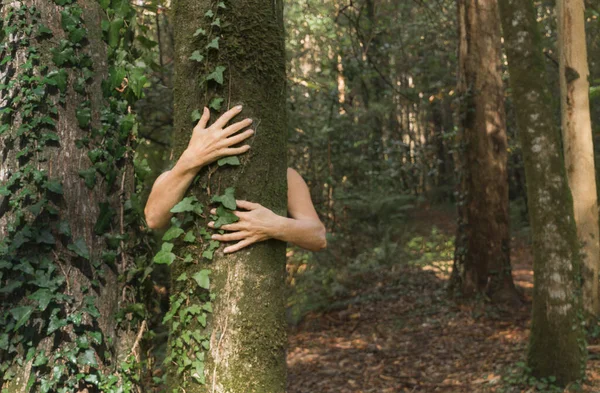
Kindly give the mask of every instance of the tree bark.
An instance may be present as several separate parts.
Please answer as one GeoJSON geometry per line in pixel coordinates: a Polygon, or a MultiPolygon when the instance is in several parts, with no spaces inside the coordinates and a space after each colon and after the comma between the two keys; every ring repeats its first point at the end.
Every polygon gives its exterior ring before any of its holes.
{"type": "Polygon", "coordinates": [[[459,224],[452,281],[452,286],[466,296],[484,292],[495,301],[519,301],[512,279],[509,248],[510,239],[509,231],[507,155],[507,145],[503,85],[501,77],[499,13],[496,0],[458,0],[458,9],[460,32],[458,90],[461,95],[460,124],[460,142],[462,146],[460,175],[459,224]]]}
{"type": "Polygon", "coordinates": [[[575,220],[579,239],[583,244],[583,258],[582,271],[583,287],[582,291],[584,311],[589,315],[598,316],[600,301],[598,297],[598,275],[600,267],[600,234],[598,220],[598,208],[594,156],[589,97],[589,80],[584,13],[584,4],[582,0],[557,1],[559,52],[563,144],[567,175],[573,199],[575,220]]]}
{"type": "MultiPolygon", "coordinates": [[[[187,146],[195,122],[190,121],[192,112],[207,105],[217,93],[223,98],[223,110],[243,103],[243,112],[233,122],[249,117],[254,120],[255,135],[250,142],[252,149],[240,158],[242,166],[218,168],[216,164],[202,169],[189,192],[208,207],[212,196],[220,194],[228,187],[236,187],[236,198],[257,202],[281,215],[286,215],[287,187],[286,164],[285,63],[282,2],[261,0],[227,1],[216,8],[214,2],[206,0],[176,0],[174,4],[175,37],[174,122],[174,157],[179,157],[187,146]],[[203,79],[219,66],[225,67],[223,84],[203,79]],[[199,62],[189,59],[196,49],[207,56],[205,61],[199,62]],[[219,36],[219,49],[205,52],[206,45],[219,36]],[[204,28],[207,34],[193,37],[198,28],[204,28]],[[220,28],[211,25],[217,18],[220,22],[220,28]]],[[[212,303],[213,313],[209,315],[206,330],[196,324],[196,331],[207,332],[209,348],[204,355],[192,354],[194,360],[204,356],[203,377],[195,375],[196,379],[204,379],[205,383],[193,381],[194,374],[181,373],[174,365],[168,371],[168,386],[174,390],[184,387],[187,393],[201,392],[238,393],[254,392],[275,393],[286,391],[286,377],[285,349],[286,343],[285,302],[285,243],[269,240],[227,255],[218,249],[209,263],[194,246],[193,263],[187,264],[176,261],[172,266],[172,300],[188,296],[188,282],[176,280],[184,273],[190,278],[200,268],[211,269],[210,292],[217,296],[212,303]]],[[[188,299],[189,305],[206,305],[194,292],[188,299]]],[[[170,339],[172,349],[181,331],[172,327],[170,339]]],[[[206,228],[207,219],[196,223],[199,228],[206,228]]],[[[181,360],[173,357],[173,349],[170,356],[175,363],[181,360]]]]}
{"type": "MultiPolygon", "coordinates": [[[[5,31],[14,26],[12,32],[2,37],[1,58],[9,60],[0,67],[0,201],[0,373],[3,393],[39,391],[40,384],[53,391],[91,392],[95,390],[93,378],[101,385],[130,354],[137,331],[117,322],[114,315],[129,304],[131,294],[117,278],[131,267],[131,261],[118,239],[112,248],[107,243],[108,237],[117,238],[126,233],[119,225],[119,212],[123,213],[123,202],[133,194],[133,165],[126,152],[130,134],[126,132],[119,139],[101,113],[107,107],[101,84],[108,76],[107,49],[102,37],[101,23],[103,12],[96,0],[84,0],[62,7],[51,1],[25,0],[0,5],[5,31]],[[94,169],[90,154],[94,149],[105,157],[97,160],[113,177],[112,182],[94,169]],[[90,188],[79,173],[83,171],[92,171],[97,182],[90,188]],[[67,41],[74,55],[57,48],[67,41]],[[77,47],[70,46],[81,32],[84,36],[77,47]],[[115,155],[109,144],[125,148],[115,155]],[[85,67],[93,72],[85,77],[82,72],[85,67]],[[59,66],[58,51],[66,62],[59,66]],[[65,26],[82,31],[68,33],[65,26]],[[104,133],[102,140],[96,138],[99,129],[104,133]]],[[[127,384],[127,372],[121,374],[122,387],[127,384]]],[[[122,120],[114,109],[115,119],[122,120]]]]}
{"type": "Polygon", "coordinates": [[[586,357],[585,337],[581,322],[580,262],[578,241],[573,213],[573,202],[567,181],[562,153],[560,132],[553,119],[552,94],[546,80],[546,72],[541,37],[536,19],[536,10],[531,0],[501,0],[502,21],[509,66],[510,78],[525,166],[530,222],[533,234],[534,270],[533,310],[528,359],[528,364],[535,376],[544,377],[555,376],[558,383],[565,385],[584,376],[586,357]]]}

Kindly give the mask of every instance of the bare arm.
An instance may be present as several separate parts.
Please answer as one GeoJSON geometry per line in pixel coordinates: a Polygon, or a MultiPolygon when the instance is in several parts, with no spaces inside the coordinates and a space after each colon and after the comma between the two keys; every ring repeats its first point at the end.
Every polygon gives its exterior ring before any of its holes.
{"type": "MultiPolygon", "coordinates": [[[[221,235],[217,234],[213,235],[213,239],[221,241],[238,241],[237,243],[224,249],[225,253],[235,252],[253,243],[273,238],[295,244],[303,248],[313,251],[317,251],[326,247],[326,231],[315,210],[311,200],[308,187],[302,178],[295,170],[288,168],[287,176],[288,182],[288,210],[291,218],[279,216],[268,209],[257,203],[238,200],[237,206],[248,211],[237,211],[233,213],[240,218],[239,222],[222,226],[221,229],[235,232],[221,235]]],[[[208,226],[212,227],[214,223],[210,222],[208,226]]]]}
{"type": "Polygon", "coordinates": [[[156,180],[153,186],[144,210],[148,226],[153,229],[167,227],[172,215],[170,211],[182,198],[196,175],[201,168],[220,158],[225,156],[241,154],[249,150],[250,146],[246,145],[236,148],[230,147],[236,144],[242,142],[253,134],[253,130],[247,130],[241,133],[235,134],[252,123],[249,118],[224,128],[231,119],[241,112],[241,105],[231,109],[225,113],[209,127],[207,127],[210,117],[210,112],[206,107],[202,117],[194,129],[188,146],[172,169],[160,175],[156,180]]]}

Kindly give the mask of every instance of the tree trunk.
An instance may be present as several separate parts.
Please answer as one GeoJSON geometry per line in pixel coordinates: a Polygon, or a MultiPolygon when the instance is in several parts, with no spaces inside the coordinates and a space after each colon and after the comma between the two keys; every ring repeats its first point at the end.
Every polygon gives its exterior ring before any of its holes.
{"type": "Polygon", "coordinates": [[[582,290],[584,311],[589,315],[597,316],[599,311],[598,284],[598,276],[600,265],[600,236],[598,220],[598,208],[589,96],[589,73],[587,54],[583,0],[558,0],[557,5],[559,36],[558,47],[559,51],[563,144],[567,175],[573,199],[575,220],[579,239],[583,244],[583,257],[582,272],[583,286],[582,290]]]}
{"type": "Polygon", "coordinates": [[[126,219],[123,204],[133,191],[133,179],[130,143],[134,117],[127,112],[127,101],[120,101],[111,86],[103,93],[103,82],[110,78],[107,62],[107,47],[102,39],[101,23],[104,12],[95,0],[83,0],[62,6],[50,1],[28,0],[1,5],[0,11],[3,21],[0,74],[0,243],[0,377],[3,392],[57,391],[90,392],[108,388],[116,383],[128,391],[133,391],[128,371],[118,368],[137,349],[131,348],[137,333],[137,322],[123,311],[123,324],[116,323],[115,314],[126,307],[135,291],[124,289],[125,282],[117,280],[134,262],[125,253],[122,237],[127,235],[122,223],[126,219]],[[120,105],[119,109],[107,106],[107,100],[120,105]]]}
{"type": "Polygon", "coordinates": [[[459,211],[459,228],[457,236],[452,286],[465,295],[486,293],[495,301],[517,301],[518,297],[512,280],[509,250],[508,178],[507,171],[507,144],[503,87],[500,60],[501,55],[498,7],[496,0],[458,0],[458,6],[460,33],[458,90],[462,96],[460,141],[462,145],[459,211]]]}
{"type": "Polygon", "coordinates": [[[573,203],[567,181],[561,146],[561,136],[552,114],[552,94],[547,83],[542,43],[536,19],[536,12],[532,0],[500,0],[512,90],[524,159],[530,221],[533,234],[534,270],[533,310],[528,360],[529,366],[537,377],[555,376],[560,384],[567,384],[584,376],[586,351],[585,338],[581,322],[581,298],[579,283],[580,260],[578,242],[573,212],[573,203]]]}
{"type": "MultiPolygon", "coordinates": [[[[174,4],[175,37],[174,124],[174,157],[178,158],[187,146],[195,121],[190,120],[193,112],[222,98],[223,110],[242,103],[244,110],[233,122],[251,117],[256,134],[250,142],[252,149],[240,158],[242,166],[218,167],[216,163],[201,170],[196,181],[188,191],[207,207],[212,197],[223,194],[226,188],[235,187],[236,198],[257,202],[281,215],[286,215],[287,188],[286,167],[285,63],[282,2],[257,0],[214,2],[206,0],[176,0],[174,4]],[[201,62],[189,58],[195,51],[204,58],[201,62]],[[206,46],[218,37],[218,48],[206,46]],[[222,71],[223,79],[215,76],[222,71]],[[194,36],[199,28],[205,29],[194,36]]],[[[190,251],[191,263],[176,261],[172,266],[172,313],[181,306],[180,312],[195,312],[200,307],[209,314],[204,313],[189,323],[175,314],[171,325],[168,384],[172,391],[240,393],[253,392],[276,393],[285,391],[286,371],[285,353],[286,339],[285,306],[285,243],[269,240],[227,255],[216,249],[212,261],[208,261],[208,241],[182,248],[183,252],[190,251]],[[199,289],[191,277],[209,274],[210,284],[199,289]],[[199,340],[181,343],[189,334],[195,334],[199,340]]],[[[198,237],[210,220],[205,215],[193,223],[193,233],[198,237]]]]}

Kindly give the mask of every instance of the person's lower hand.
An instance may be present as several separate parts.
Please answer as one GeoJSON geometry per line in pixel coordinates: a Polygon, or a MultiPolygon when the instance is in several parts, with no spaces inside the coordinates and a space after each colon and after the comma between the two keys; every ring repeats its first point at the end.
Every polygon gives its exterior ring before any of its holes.
{"type": "Polygon", "coordinates": [[[205,107],[202,117],[194,128],[188,146],[182,155],[179,161],[186,168],[192,170],[196,170],[221,158],[246,152],[250,149],[249,145],[234,148],[233,146],[245,140],[253,135],[254,131],[250,129],[238,134],[235,133],[252,124],[252,119],[245,119],[239,122],[226,126],[231,119],[241,112],[242,106],[236,106],[226,112],[217,119],[212,125],[208,126],[210,118],[210,110],[205,107]]]}
{"type": "MultiPolygon", "coordinates": [[[[224,242],[230,242],[237,241],[236,244],[229,246],[224,249],[224,253],[231,253],[237,251],[254,243],[266,240],[275,237],[275,234],[279,231],[282,224],[282,217],[276,214],[259,204],[241,200],[236,201],[238,207],[248,211],[241,211],[237,210],[232,212],[240,219],[236,222],[231,224],[224,225],[219,228],[232,233],[218,234],[212,235],[212,239],[224,242]]],[[[208,226],[214,229],[214,222],[210,221],[208,226]]],[[[211,213],[216,215],[216,209],[212,209],[211,213]]]]}

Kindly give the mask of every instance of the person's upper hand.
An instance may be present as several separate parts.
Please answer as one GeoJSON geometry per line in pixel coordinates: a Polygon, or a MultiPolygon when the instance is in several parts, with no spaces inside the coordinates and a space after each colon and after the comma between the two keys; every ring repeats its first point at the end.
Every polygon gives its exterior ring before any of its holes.
{"type": "Polygon", "coordinates": [[[227,156],[240,154],[249,150],[251,146],[247,145],[239,147],[232,147],[253,135],[254,131],[250,129],[238,134],[235,133],[252,124],[252,119],[245,119],[239,122],[226,126],[231,119],[241,112],[242,106],[236,106],[226,112],[217,119],[212,125],[208,126],[210,118],[210,110],[205,107],[202,117],[194,128],[188,146],[180,158],[189,169],[198,169],[219,159],[227,156]]]}
{"type": "MultiPolygon", "coordinates": [[[[223,234],[216,234],[212,235],[212,239],[225,242],[238,241],[236,244],[229,246],[224,249],[224,253],[231,253],[237,251],[254,243],[274,238],[282,222],[281,217],[270,210],[257,203],[240,200],[236,201],[238,207],[248,211],[242,211],[236,210],[232,213],[239,217],[239,221],[231,224],[224,225],[219,228],[225,230],[234,232],[223,234]]],[[[210,221],[208,226],[214,229],[214,222],[210,221]]],[[[216,215],[216,209],[212,209],[211,213],[216,215]]]]}

